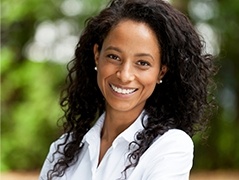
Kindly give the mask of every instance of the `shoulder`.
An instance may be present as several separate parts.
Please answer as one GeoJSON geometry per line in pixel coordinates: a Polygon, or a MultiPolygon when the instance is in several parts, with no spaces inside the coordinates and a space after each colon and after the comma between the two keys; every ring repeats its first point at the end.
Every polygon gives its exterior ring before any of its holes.
{"type": "Polygon", "coordinates": [[[193,142],[191,138],[188,134],[181,130],[177,129],[171,129],[162,135],[157,138],[153,144],[153,145],[158,146],[170,147],[170,146],[179,148],[180,149],[190,149],[194,147],[193,142]]]}
{"type": "Polygon", "coordinates": [[[174,139],[186,139],[191,140],[191,138],[187,133],[182,130],[178,129],[170,129],[161,136],[160,135],[159,139],[170,138],[174,137],[172,138],[174,139]]]}
{"type": "Polygon", "coordinates": [[[48,154],[48,158],[50,158],[54,159],[53,156],[54,153],[58,150],[60,152],[62,152],[64,148],[67,143],[67,142],[71,141],[72,138],[70,133],[68,136],[68,134],[64,134],[62,135],[50,145],[49,153],[48,154]]]}
{"type": "Polygon", "coordinates": [[[68,138],[67,138],[67,134],[63,134],[63,135],[51,144],[48,154],[45,160],[40,173],[39,179],[47,179],[47,175],[48,171],[52,169],[54,165],[57,161],[59,157],[59,154],[55,154],[55,153],[57,150],[59,145],[63,145],[60,148],[60,152],[62,152],[65,145],[66,141],[69,141],[66,139],[69,139],[72,137],[68,138]]]}
{"type": "Polygon", "coordinates": [[[166,160],[167,159],[171,161],[172,162],[174,162],[180,159],[183,160],[188,159],[190,162],[193,158],[194,145],[190,136],[185,133],[184,131],[176,129],[172,129],[157,138],[153,143],[146,151],[142,157],[142,159],[153,159],[153,161],[157,161],[162,162],[162,159],[166,160]]]}
{"type": "Polygon", "coordinates": [[[193,151],[194,147],[193,142],[189,135],[187,135],[183,130],[173,129],[168,131],[164,134],[158,137],[142,156],[139,163],[139,169],[145,169],[141,179],[151,179],[149,180],[162,179],[183,180],[188,179],[190,170],[192,168],[193,160],[193,151]]]}

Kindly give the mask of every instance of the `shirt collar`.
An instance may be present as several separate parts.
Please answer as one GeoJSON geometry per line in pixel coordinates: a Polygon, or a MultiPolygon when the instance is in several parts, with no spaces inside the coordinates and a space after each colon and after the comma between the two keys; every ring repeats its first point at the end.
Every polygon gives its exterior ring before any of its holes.
{"type": "Polygon", "coordinates": [[[146,118],[147,119],[145,115],[144,117],[144,111],[141,112],[141,113],[133,123],[134,124],[132,124],[117,137],[118,138],[122,137],[123,138],[130,143],[131,142],[135,140],[136,133],[141,131],[143,128],[142,122],[142,118],[144,118],[143,120],[144,122],[146,118]]]}
{"type": "MultiPolygon", "coordinates": [[[[141,113],[133,123],[134,124],[132,124],[120,134],[117,136],[115,140],[123,138],[124,139],[130,143],[131,142],[135,140],[135,136],[137,132],[141,131],[143,129],[142,122],[142,118],[144,118],[143,120],[144,122],[147,118],[147,115],[144,115],[144,111],[141,112],[141,113]]],[[[103,113],[96,122],[94,126],[88,131],[84,137],[82,142],[88,142],[90,145],[90,143],[100,139],[101,130],[103,126],[105,118],[105,113],[103,113]]]]}
{"type": "Polygon", "coordinates": [[[99,118],[94,125],[85,135],[82,141],[84,144],[84,142],[88,142],[90,145],[91,141],[96,141],[94,140],[100,139],[101,130],[103,126],[105,118],[105,113],[103,113],[99,118]]]}

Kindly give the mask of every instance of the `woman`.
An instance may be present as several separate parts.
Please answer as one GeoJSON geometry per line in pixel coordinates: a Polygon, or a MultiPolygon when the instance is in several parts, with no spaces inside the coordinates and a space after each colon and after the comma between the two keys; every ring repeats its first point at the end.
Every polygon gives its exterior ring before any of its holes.
{"type": "Polygon", "coordinates": [[[40,179],[95,180],[114,180],[118,179],[139,180],[167,180],[171,179],[180,180],[188,179],[193,159],[193,144],[191,138],[195,132],[204,128],[207,119],[204,113],[210,107],[208,89],[213,70],[212,56],[208,54],[202,54],[203,46],[200,38],[189,21],[184,15],[162,0],[113,0],[108,7],[101,11],[99,15],[88,20],[86,27],[81,36],[75,52],[75,59],[69,64],[68,87],[63,91],[61,105],[64,109],[66,122],[64,124],[65,134],[58,140],[51,145],[50,151],[41,171],[40,179]]]}

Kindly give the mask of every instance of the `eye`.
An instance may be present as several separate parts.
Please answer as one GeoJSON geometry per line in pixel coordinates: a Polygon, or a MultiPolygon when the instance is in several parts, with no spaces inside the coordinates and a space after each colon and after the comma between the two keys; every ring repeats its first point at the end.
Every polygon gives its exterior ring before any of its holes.
{"type": "Polygon", "coordinates": [[[141,60],[136,63],[139,65],[145,67],[147,67],[151,65],[150,63],[146,61],[141,60]]]}
{"type": "Polygon", "coordinates": [[[108,58],[119,61],[121,59],[119,57],[113,54],[110,54],[106,56],[108,57],[108,58]]]}

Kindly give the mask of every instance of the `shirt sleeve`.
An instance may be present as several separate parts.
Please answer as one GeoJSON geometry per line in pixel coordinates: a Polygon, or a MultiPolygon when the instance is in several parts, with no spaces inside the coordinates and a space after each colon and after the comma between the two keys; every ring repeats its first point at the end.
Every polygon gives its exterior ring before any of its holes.
{"type": "Polygon", "coordinates": [[[148,155],[147,161],[149,161],[145,167],[145,172],[142,179],[147,180],[188,180],[189,178],[190,171],[192,167],[193,161],[193,150],[194,148],[192,140],[187,134],[180,130],[170,130],[157,139],[147,151],[148,155]]]}

